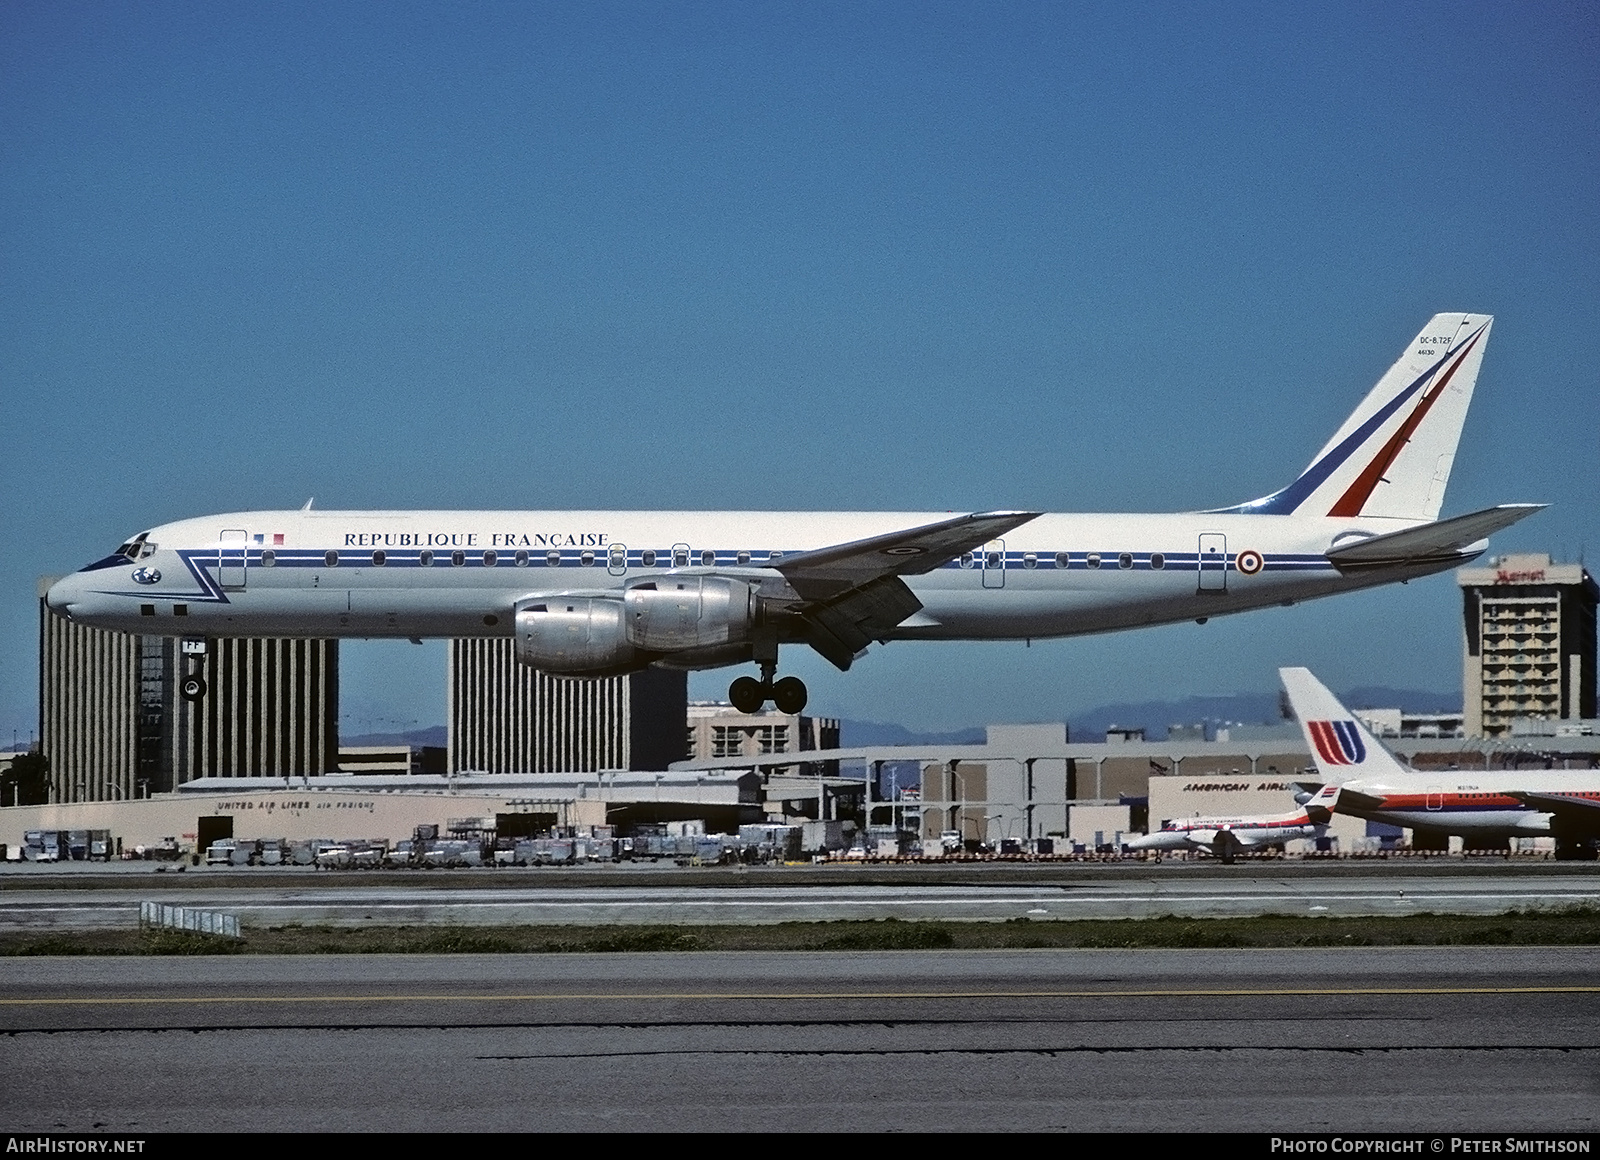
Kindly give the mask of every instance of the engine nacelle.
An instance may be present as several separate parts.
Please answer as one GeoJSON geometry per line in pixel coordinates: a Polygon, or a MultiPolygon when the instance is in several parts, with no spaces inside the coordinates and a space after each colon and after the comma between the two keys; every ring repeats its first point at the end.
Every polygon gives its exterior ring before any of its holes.
{"type": "Polygon", "coordinates": [[[598,675],[629,671],[649,663],[628,640],[623,603],[611,597],[556,597],[535,601],[517,609],[515,619],[517,660],[540,670],[555,673],[598,675]]]}
{"type": "Polygon", "coordinates": [[[645,582],[629,588],[623,594],[626,609],[628,642],[641,650],[663,654],[741,645],[749,640],[756,615],[755,586],[742,580],[713,576],[688,576],[645,582]]]}
{"type": "Polygon", "coordinates": [[[557,596],[530,600],[515,611],[517,660],[548,673],[597,676],[637,670],[659,660],[671,665],[676,657],[684,667],[734,663],[746,656],[756,611],[755,587],[745,581],[713,576],[691,576],[642,583],[613,596],[557,596]]]}

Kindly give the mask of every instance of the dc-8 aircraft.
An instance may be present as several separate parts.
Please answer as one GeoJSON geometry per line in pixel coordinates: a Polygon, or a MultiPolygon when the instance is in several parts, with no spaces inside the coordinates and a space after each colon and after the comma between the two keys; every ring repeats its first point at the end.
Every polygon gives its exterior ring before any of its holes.
{"type": "MultiPolygon", "coordinates": [[[[761,676],[734,679],[728,696],[741,710],[754,712],[770,699],[784,713],[803,709],[807,690],[795,676],[776,680],[780,645],[804,643],[843,671],[874,641],[1019,639],[1072,636],[1218,616],[1401,581],[1449,569],[1483,552],[1486,536],[1536,511],[1540,505],[1505,505],[1440,521],[1439,510],[1493,319],[1484,314],[1435,315],[1296,480],[1266,497],[1210,511],[1133,515],[996,511],[977,514],[603,511],[260,511],[181,520],[145,531],[49,590],[48,606],[76,622],[141,633],[188,637],[513,637],[519,661],[564,677],[612,675],[654,666],[699,669],[755,663],[761,676]]],[[[205,695],[198,672],[182,686],[187,697],[205,695]]]]}
{"type": "Polygon", "coordinates": [[[1594,860],[1600,833],[1600,770],[1473,770],[1415,771],[1400,761],[1305,668],[1284,668],[1279,673],[1324,783],[1304,804],[1311,820],[1325,822],[1335,813],[1466,838],[1553,837],[1557,860],[1594,860]]]}

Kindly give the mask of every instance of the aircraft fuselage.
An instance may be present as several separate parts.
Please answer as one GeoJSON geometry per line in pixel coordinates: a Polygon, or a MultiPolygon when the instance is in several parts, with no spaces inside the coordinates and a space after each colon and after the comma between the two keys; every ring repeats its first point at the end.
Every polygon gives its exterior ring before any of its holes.
{"type": "MultiPolygon", "coordinates": [[[[770,578],[782,557],[948,518],[947,513],[274,511],[211,516],[165,524],[55,585],[48,597],[51,607],[78,622],[139,633],[200,637],[456,637],[512,635],[515,609],[533,597],[613,594],[643,582],[698,575],[770,578]]],[[[885,639],[992,640],[1070,636],[1193,620],[1334,594],[1443,571],[1477,555],[1481,545],[1434,560],[1340,571],[1323,555],[1332,545],[1415,526],[1415,520],[1191,513],[1164,515],[1039,515],[1005,537],[904,581],[924,607],[885,635],[885,639]]]]}

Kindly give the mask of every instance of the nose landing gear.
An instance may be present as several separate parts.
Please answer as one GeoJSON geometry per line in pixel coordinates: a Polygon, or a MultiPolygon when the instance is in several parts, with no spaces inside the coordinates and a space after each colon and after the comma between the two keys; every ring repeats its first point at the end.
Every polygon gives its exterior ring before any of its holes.
{"type": "Polygon", "coordinates": [[[208,645],[206,639],[186,638],[180,642],[179,653],[183,666],[188,670],[179,682],[179,694],[185,700],[195,704],[202,701],[207,693],[207,684],[203,676],[208,645]]]}
{"type": "Polygon", "coordinates": [[[729,701],[742,713],[757,713],[769,699],[781,713],[792,715],[800,713],[807,703],[808,693],[804,682],[793,676],[785,677],[774,682],[772,670],[764,665],[762,679],[744,676],[735,679],[728,688],[729,701]]]}

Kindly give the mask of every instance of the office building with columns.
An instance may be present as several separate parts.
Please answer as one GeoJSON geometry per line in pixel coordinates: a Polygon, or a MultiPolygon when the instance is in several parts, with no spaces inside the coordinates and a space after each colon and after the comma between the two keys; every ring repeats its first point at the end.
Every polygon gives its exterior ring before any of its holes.
{"type": "Polygon", "coordinates": [[[450,769],[457,772],[509,773],[588,772],[603,770],[662,770],[686,756],[687,672],[653,669],[612,678],[557,678],[517,662],[510,638],[453,639],[449,651],[447,720],[450,769]]]}
{"type": "Polygon", "coordinates": [[[338,648],[335,640],[227,639],[208,642],[205,653],[186,656],[178,639],[108,631],[77,624],[51,613],[43,598],[53,578],[42,578],[38,584],[40,747],[50,762],[53,800],[61,802],[123,800],[169,791],[198,778],[316,776],[337,767],[338,648]],[[178,687],[183,678],[193,672],[203,677],[209,689],[201,701],[184,700],[178,687]]]}

